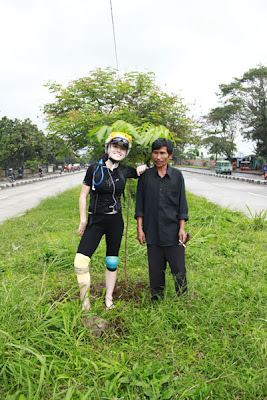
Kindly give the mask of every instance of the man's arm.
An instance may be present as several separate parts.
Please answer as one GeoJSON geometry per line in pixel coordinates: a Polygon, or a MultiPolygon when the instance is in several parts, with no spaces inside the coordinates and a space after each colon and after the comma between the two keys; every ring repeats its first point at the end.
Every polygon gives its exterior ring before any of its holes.
{"type": "Polygon", "coordinates": [[[136,195],[136,202],[135,217],[137,220],[137,238],[140,244],[143,245],[146,243],[145,232],[144,234],[143,228],[144,208],[144,201],[143,182],[144,176],[141,176],[141,178],[139,178],[136,195]]]}
{"type": "Polygon", "coordinates": [[[186,239],[185,226],[185,221],[184,219],[180,219],[179,222],[179,245],[182,245],[186,243],[186,239]]]}
{"type": "Polygon", "coordinates": [[[188,209],[186,197],[184,180],[182,175],[182,177],[180,191],[179,211],[179,236],[178,234],[179,240],[179,244],[181,245],[185,244],[186,240],[185,225],[185,223],[188,219],[188,209]]]}
{"type": "Polygon", "coordinates": [[[144,217],[140,216],[138,217],[137,218],[137,238],[140,244],[143,245],[146,243],[146,239],[145,234],[143,230],[143,218],[144,217]]]}

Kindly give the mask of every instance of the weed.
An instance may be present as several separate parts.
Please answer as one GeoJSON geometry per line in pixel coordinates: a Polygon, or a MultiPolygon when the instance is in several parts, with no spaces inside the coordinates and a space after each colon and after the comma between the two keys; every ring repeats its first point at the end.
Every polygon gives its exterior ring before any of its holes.
{"type": "Polygon", "coordinates": [[[246,205],[247,208],[249,212],[251,218],[250,219],[250,224],[254,230],[255,231],[262,230],[266,228],[267,226],[266,217],[267,219],[267,210],[263,210],[259,212],[255,212],[255,214],[253,214],[249,207],[246,205]]]}
{"type": "MultiPolygon", "coordinates": [[[[266,310],[267,298],[266,267],[267,263],[264,212],[256,215],[257,221],[249,220],[256,228],[244,230],[248,220],[244,215],[220,208],[204,199],[188,194],[190,217],[187,227],[193,238],[187,243],[186,254],[189,294],[177,298],[171,274],[167,268],[165,298],[155,305],[150,304],[146,251],[136,240],[136,224],[133,217],[134,205],[132,201],[128,241],[128,287],[122,284],[124,277],[122,260],[118,267],[119,281],[115,293],[116,307],[108,313],[103,306],[103,290],[105,246],[103,240],[92,258],[90,267],[92,279],[91,301],[92,306],[89,314],[108,321],[108,329],[99,337],[94,337],[82,322],[88,314],[81,311],[75,275],[73,269],[73,260],[79,240],[76,234],[78,219],[78,199],[80,188],[62,193],[57,199],[49,199],[20,218],[7,221],[0,226],[0,271],[1,275],[0,298],[1,305],[0,324],[0,398],[11,400],[68,399],[122,399],[126,400],[149,399],[194,400],[207,399],[238,400],[265,399],[267,391],[266,382],[266,310]]],[[[122,244],[120,257],[123,261],[124,248],[122,244]]]]}

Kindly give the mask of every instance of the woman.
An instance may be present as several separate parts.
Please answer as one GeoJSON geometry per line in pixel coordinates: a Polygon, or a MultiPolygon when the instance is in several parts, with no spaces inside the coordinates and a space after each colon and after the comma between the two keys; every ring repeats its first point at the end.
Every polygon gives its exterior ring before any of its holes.
{"type": "Polygon", "coordinates": [[[99,163],[92,164],[88,169],[84,180],[79,200],[80,218],[80,222],[78,233],[82,238],[80,242],[74,262],[75,271],[80,289],[80,297],[83,310],[88,310],[90,307],[88,295],[88,290],[90,286],[89,262],[97,247],[103,235],[105,235],[106,243],[107,247],[106,252],[106,268],[105,277],[106,287],[105,302],[107,310],[113,308],[113,292],[116,281],[119,249],[123,232],[124,224],[121,212],[121,206],[120,197],[124,190],[127,178],[136,178],[147,169],[146,165],[139,166],[135,169],[129,166],[121,165],[120,162],[128,155],[131,148],[132,138],[128,135],[121,132],[112,132],[107,139],[105,143],[105,148],[106,154],[100,159],[99,163]],[[89,216],[87,224],[87,198],[90,192],[89,216]]]}

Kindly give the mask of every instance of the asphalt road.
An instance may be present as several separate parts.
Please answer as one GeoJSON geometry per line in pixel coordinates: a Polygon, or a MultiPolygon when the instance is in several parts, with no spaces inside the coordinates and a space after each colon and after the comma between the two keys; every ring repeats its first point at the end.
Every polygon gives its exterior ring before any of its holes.
{"type": "MultiPolygon", "coordinates": [[[[63,175],[57,178],[46,180],[40,180],[37,182],[15,187],[8,188],[0,191],[0,223],[9,218],[22,215],[28,210],[38,205],[40,201],[48,197],[54,196],[66,190],[82,184],[83,178],[86,172],[84,171],[63,175]]],[[[78,201],[77,206],[78,208],[78,201]]]]}
{"type": "MultiPolygon", "coordinates": [[[[248,183],[246,182],[220,178],[215,176],[198,174],[197,171],[183,171],[187,191],[202,196],[215,203],[223,207],[245,212],[248,216],[249,214],[246,204],[254,214],[267,208],[267,186],[248,183]]],[[[0,191],[0,223],[6,219],[25,214],[26,210],[36,206],[44,199],[51,196],[55,196],[59,193],[79,185],[81,185],[85,171],[72,174],[63,175],[58,178],[40,181],[26,185],[5,189],[0,191]]]]}
{"type": "Polygon", "coordinates": [[[201,175],[196,172],[182,171],[185,181],[186,189],[190,192],[199,196],[203,196],[210,201],[215,203],[225,208],[228,208],[235,211],[241,211],[249,215],[249,212],[246,206],[248,206],[253,214],[253,215],[267,209],[267,186],[248,183],[246,182],[220,178],[215,176],[205,175],[201,175]]]}

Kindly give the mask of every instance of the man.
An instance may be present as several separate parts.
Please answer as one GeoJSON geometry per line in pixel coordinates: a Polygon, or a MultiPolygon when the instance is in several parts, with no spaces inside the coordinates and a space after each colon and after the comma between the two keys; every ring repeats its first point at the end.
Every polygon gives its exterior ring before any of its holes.
{"type": "Polygon", "coordinates": [[[178,295],[186,291],[185,246],[186,238],[185,227],[185,223],[188,219],[188,210],[185,192],[184,180],[182,174],[179,170],[168,165],[168,161],[172,158],[173,148],[173,143],[165,139],[161,138],[152,143],[152,158],[154,163],[154,167],[147,170],[139,179],[137,190],[136,202],[137,236],[138,240],[141,245],[147,244],[147,251],[148,257],[150,285],[152,300],[156,300],[164,295],[166,262],[169,263],[175,284],[175,288],[178,295]]]}

